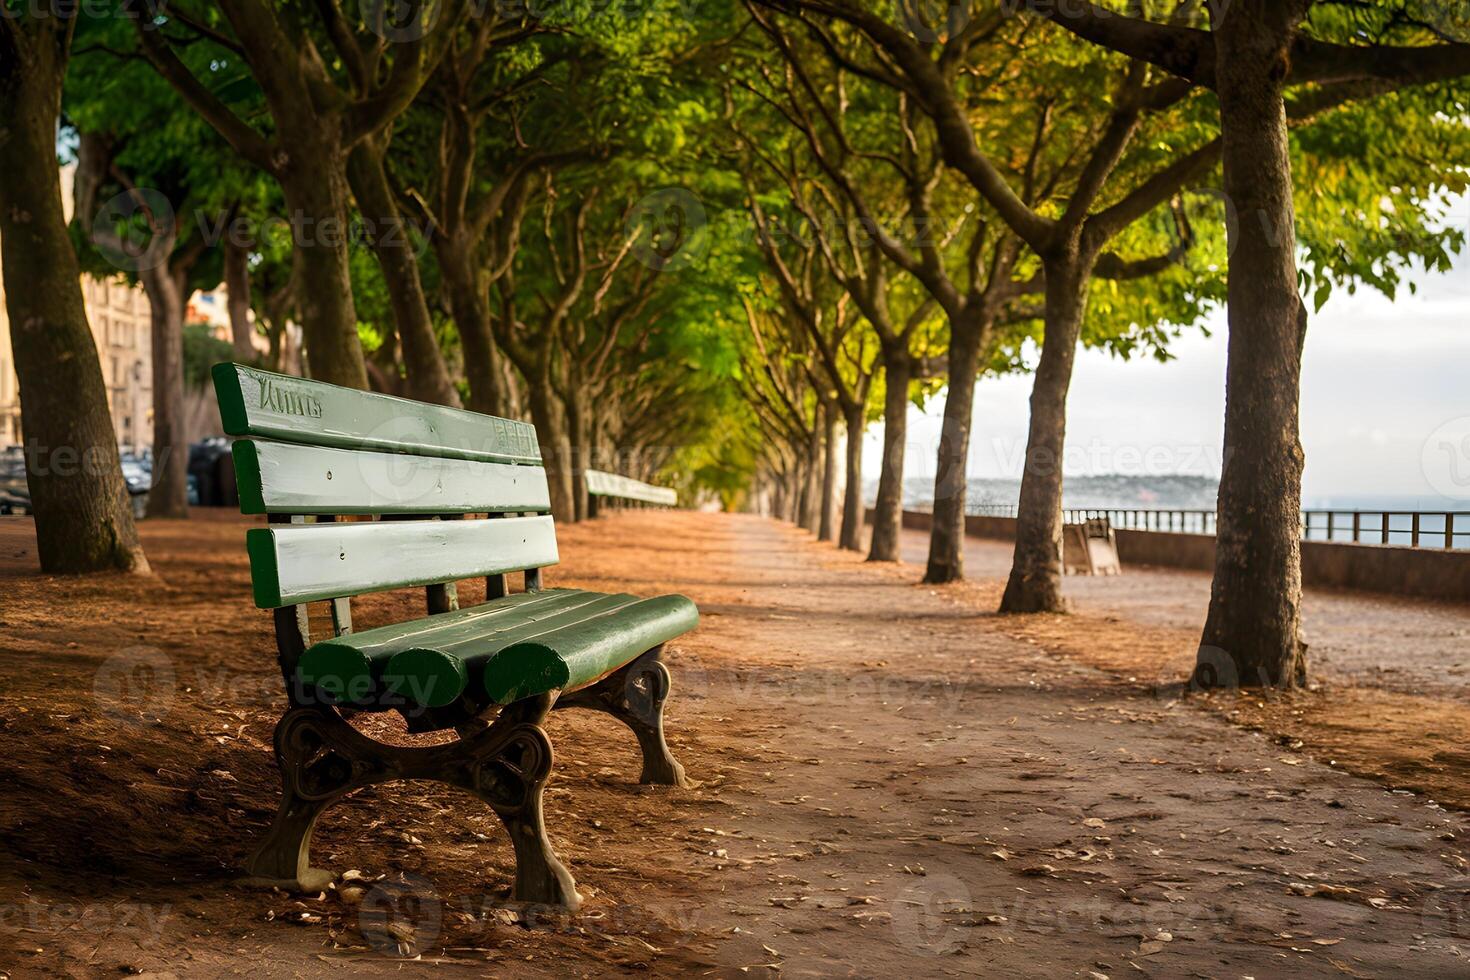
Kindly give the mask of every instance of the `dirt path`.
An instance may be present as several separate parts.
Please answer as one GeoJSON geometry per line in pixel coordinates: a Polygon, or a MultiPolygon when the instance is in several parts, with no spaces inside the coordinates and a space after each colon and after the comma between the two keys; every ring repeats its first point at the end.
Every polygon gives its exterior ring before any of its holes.
{"type": "MultiPolygon", "coordinates": [[[[1193,696],[1193,702],[1239,725],[1265,733],[1317,760],[1470,811],[1470,686],[1465,685],[1470,605],[1314,589],[1304,595],[1304,633],[1309,645],[1312,684],[1306,692],[1193,696]]],[[[1208,575],[1174,569],[1131,567],[1120,577],[1065,577],[1064,589],[1073,606],[1071,615],[993,617],[992,628],[1068,659],[1101,668],[1123,682],[1160,696],[1175,696],[1192,673],[1209,591],[1208,575]]],[[[986,613],[997,608],[1009,566],[1011,546],[1002,542],[971,538],[965,543],[968,580],[939,590],[952,601],[986,613]]],[[[923,535],[908,534],[903,541],[905,556],[921,560],[927,549],[923,535]]]]}
{"type": "MultiPolygon", "coordinates": [[[[238,520],[144,525],[149,553],[169,585],[114,579],[78,584],[34,576],[24,522],[0,522],[0,649],[11,669],[0,695],[0,844],[0,972],[62,976],[605,975],[612,973],[826,976],[1470,976],[1470,905],[1465,816],[1317,763],[1215,716],[1001,632],[993,617],[947,593],[911,584],[915,569],[871,567],[780,525],[749,517],[679,513],[625,515],[566,530],[552,584],[687,593],[701,603],[704,623],[669,656],[676,680],[668,727],[676,753],[703,786],[690,791],[637,788],[631,740],[601,718],[556,715],[550,727],[559,767],[547,804],[550,834],[590,899],[581,915],[515,923],[500,898],[511,864],[497,822],[469,798],[431,787],[381,787],[333,811],[317,834],[317,861],[378,880],[366,901],[409,886],[423,897],[416,961],[400,961],[372,947],[373,923],[335,895],[305,900],[236,889],[229,880],[277,799],[267,747],[276,707],[266,617],[248,605],[238,520]],[[110,678],[141,655],[167,666],[172,682],[120,700],[110,678]]],[[[410,596],[363,602],[364,626],[409,609],[410,596]]]]}
{"type": "MultiPolygon", "coordinates": [[[[1470,604],[1387,596],[1344,590],[1307,589],[1303,601],[1303,628],[1314,673],[1330,679],[1416,695],[1427,694],[1470,702],[1470,604]]],[[[1153,567],[1129,567],[1125,575],[1114,577],[1066,577],[1063,590],[1080,613],[1121,618],[1146,626],[1187,631],[1197,639],[1208,608],[1211,576],[1205,572],[1153,567]]],[[[1006,542],[972,538],[966,540],[966,572],[971,578],[1004,582],[1009,572],[1013,546],[1006,542]]],[[[901,541],[904,560],[923,566],[928,546],[927,534],[908,530],[901,541]]]]}

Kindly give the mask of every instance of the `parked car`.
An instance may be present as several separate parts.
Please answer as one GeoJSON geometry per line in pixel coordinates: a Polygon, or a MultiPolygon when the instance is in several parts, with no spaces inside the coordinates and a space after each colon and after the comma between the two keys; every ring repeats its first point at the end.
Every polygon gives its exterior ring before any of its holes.
{"type": "Polygon", "coordinates": [[[23,450],[19,447],[9,447],[0,452],[0,514],[28,513],[30,501],[23,450]]]}
{"type": "MultiPolygon", "coordinates": [[[[31,498],[27,479],[24,452],[21,447],[9,447],[0,452],[0,514],[28,514],[31,510],[31,498]]],[[[145,511],[148,492],[152,485],[151,458],[124,451],[120,453],[122,474],[129,493],[135,517],[141,517],[145,511]]]]}
{"type": "Polygon", "coordinates": [[[129,492],[135,518],[141,518],[146,510],[148,493],[152,485],[152,460],[151,451],[140,454],[125,452],[121,454],[121,465],[123,476],[129,492]]]}
{"type": "Polygon", "coordinates": [[[203,506],[234,506],[238,504],[230,440],[224,437],[210,437],[190,446],[188,470],[192,483],[191,502],[203,506]]]}

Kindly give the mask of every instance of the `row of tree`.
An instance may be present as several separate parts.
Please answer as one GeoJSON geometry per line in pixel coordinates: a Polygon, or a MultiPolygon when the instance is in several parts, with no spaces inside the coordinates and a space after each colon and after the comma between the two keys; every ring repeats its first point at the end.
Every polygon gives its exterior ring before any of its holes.
{"type": "Polygon", "coordinates": [[[533,5],[456,0],[367,3],[245,0],[91,3],[0,0],[0,238],[42,563],[50,571],[146,567],[118,471],[103,380],[77,283],[79,270],[127,274],[146,288],[154,311],[156,479],[151,512],[178,516],[186,506],[179,341],[187,298],[195,287],[228,282],[237,352],[282,371],[535,421],[559,520],[585,516],[588,465],[722,495],[728,507],[755,488],[784,515],[853,550],[863,546],[862,432],[880,418],[885,432],[869,558],[897,559],[909,404],[944,394],[927,581],[960,579],[975,384],[989,373],[1035,372],[1014,559],[1002,611],[1058,611],[1065,405],[1078,345],[1167,359],[1170,340],[1224,302],[1231,334],[1217,576],[1201,650],[1226,650],[1243,683],[1296,684],[1306,672],[1300,633],[1298,388],[1307,303],[1363,283],[1391,293],[1408,267],[1446,268],[1461,236],[1438,219],[1444,196],[1466,188],[1468,46],[1407,0],[1243,0],[1042,4],[969,0],[932,7],[906,0],[730,0],[725,4],[533,5]],[[70,229],[56,174],[57,135],[77,163],[70,229]]]}
{"type": "Polygon", "coordinates": [[[1466,189],[1468,44],[1411,4],[1254,0],[1203,3],[895,4],[891,10],[846,0],[746,0],[761,38],[728,88],[730,129],[752,179],[747,189],[771,287],[749,320],[764,360],[747,393],[775,435],[763,471],[782,513],[830,538],[837,421],[846,422],[848,485],[839,544],[859,548],[861,432],[875,413],[884,420],[884,455],[869,558],[895,558],[902,496],[906,402],[927,393],[932,376],[947,382],[926,581],[960,579],[974,382],[982,373],[1034,367],[1029,436],[1021,484],[1015,551],[1001,612],[1061,611],[1062,460],[1068,388],[1079,343],[1166,357],[1168,339],[1223,299],[1231,330],[1217,562],[1197,681],[1292,686],[1307,676],[1301,633],[1299,379],[1309,297],[1319,308],[1336,285],[1370,284],[1392,295],[1405,268],[1445,269],[1463,234],[1442,220],[1446,196],[1466,189]],[[882,409],[869,397],[881,373],[882,409]]]}

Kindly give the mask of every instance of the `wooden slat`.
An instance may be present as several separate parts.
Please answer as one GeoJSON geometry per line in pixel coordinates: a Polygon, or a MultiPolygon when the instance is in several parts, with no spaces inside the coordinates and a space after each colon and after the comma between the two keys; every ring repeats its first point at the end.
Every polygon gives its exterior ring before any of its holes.
{"type": "Polygon", "coordinates": [[[651,649],[697,627],[699,616],[694,603],[682,595],[668,595],[639,601],[630,596],[616,597],[629,600],[578,621],[503,644],[483,668],[483,687],[492,700],[504,704],[552,689],[572,690],[593,681],[651,649]]]}
{"type": "Polygon", "coordinates": [[[481,663],[504,646],[552,633],[639,602],[637,597],[570,590],[556,590],[535,595],[525,594],[450,614],[375,629],[317,644],[301,659],[300,674],[303,684],[324,689],[335,697],[363,704],[381,691],[393,691],[425,705],[444,706],[457,698],[481,663]]]}
{"type": "Polygon", "coordinates": [[[224,430],[229,435],[251,435],[303,444],[496,462],[539,463],[541,458],[534,427],[525,423],[272,373],[236,364],[215,364],[212,372],[224,430]]]}
{"type": "Polygon", "coordinates": [[[232,446],[242,514],[396,514],[473,513],[498,511],[543,512],[551,509],[545,469],[535,466],[339,449],[318,446],[241,439],[232,446]]]}
{"type": "Polygon", "coordinates": [[[551,516],[534,516],[492,520],[367,522],[277,526],[249,529],[247,535],[255,603],[266,608],[544,566],[558,563],[558,554],[551,516]]]}

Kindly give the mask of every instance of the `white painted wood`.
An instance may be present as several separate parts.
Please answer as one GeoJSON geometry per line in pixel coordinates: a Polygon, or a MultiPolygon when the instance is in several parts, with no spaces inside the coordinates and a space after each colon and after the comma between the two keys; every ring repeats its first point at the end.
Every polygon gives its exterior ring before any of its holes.
{"type": "Polygon", "coordinates": [[[547,475],[542,467],[389,453],[358,451],[243,439],[233,446],[243,513],[326,514],[416,514],[550,511],[547,475]]]}
{"type": "Polygon", "coordinates": [[[263,608],[441,582],[556,564],[559,559],[551,516],[444,521],[346,522],[252,528],[247,535],[256,603],[263,608]]]}
{"type": "Polygon", "coordinates": [[[677,491],[670,488],[659,487],[621,475],[589,470],[585,474],[588,491],[591,495],[633,500],[665,506],[676,506],[678,501],[677,491]]]}

